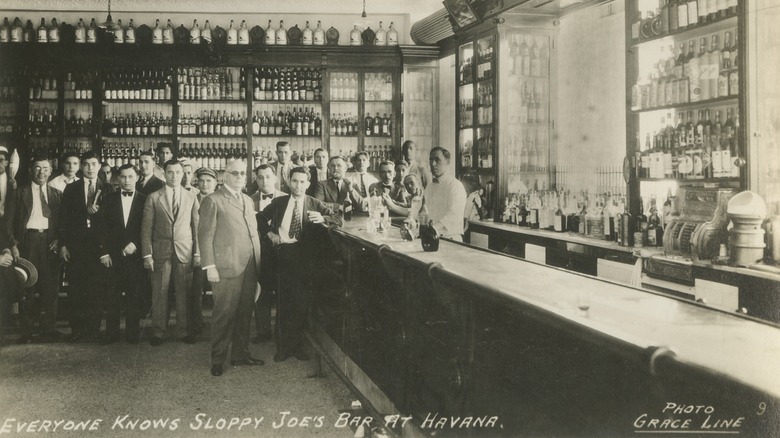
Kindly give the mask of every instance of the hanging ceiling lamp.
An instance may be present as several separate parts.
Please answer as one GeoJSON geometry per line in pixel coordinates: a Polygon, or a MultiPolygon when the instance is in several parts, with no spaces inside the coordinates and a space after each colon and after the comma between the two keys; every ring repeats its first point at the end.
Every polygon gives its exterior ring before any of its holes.
{"type": "Polygon", "coordinates": [[[363,0],[363,10],[361,16],[363,18],[367,18],[366,7],[366,0],[363,0]]]}
{"type": "Polygon", "coordinates": [[[108,0],[108,13],[107,18],[105,22],[99,24],[99,27],[106,29],[108,32],[112,32],[116,29],[117,25],[114,22],[112,18],[111,11],[111,0],[108,0]]]}

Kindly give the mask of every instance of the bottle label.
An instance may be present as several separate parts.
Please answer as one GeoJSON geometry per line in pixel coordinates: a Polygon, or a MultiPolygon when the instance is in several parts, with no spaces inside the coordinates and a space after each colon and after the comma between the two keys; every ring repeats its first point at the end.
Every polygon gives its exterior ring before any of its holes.
{"type": "Polygon", "coordinates": [[[128,43],[135,43],[135,32],[133,29],[129,28],[128,29],[126,33],[126,37],[125,42],[128,43]]]}
{"type": "Polygon", "coordinates": [[[96,34],[95,30],[90,28],[90,29],[87,30],[86,34],[86,38],[88,43],[95,43],[96,41],[96,34]]]}
{"type": "Polygon", "coordinates": [[[735,69],[730,73],[729,78],[729,94],[732,95],[737,95],[739,91],[739,78],[738,71],[735,69]]]}
{"type": "Polygon", "coordinates": [[[163,42],[163,34],[162,29],[156,28],[155,28],[153,32],[153,44],[162,44],[163,42]]]}
{"type": "Polygon", "coordinates": [[[324,31],[314,32],[314,45],[324,45],[324,31]]]}
{"type": "Polygon", "coordinates": [[[199,29],[195,28],[194,28],[190,30],[190,43],[193,44],[199,44],[200,42],[200,33],[199,29]]]}
{"type": "Polygon", "coordinates": [[[227,44],[232,45],[238,44],[237,43],[238,36],[235,29],[229,29],[227,37],[227,44]]]}

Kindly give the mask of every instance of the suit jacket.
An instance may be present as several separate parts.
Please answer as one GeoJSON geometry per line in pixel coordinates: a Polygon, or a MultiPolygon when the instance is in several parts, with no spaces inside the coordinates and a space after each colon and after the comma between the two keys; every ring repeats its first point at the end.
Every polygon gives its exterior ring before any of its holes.
{"type": "Polygon", "coordinates": [[[142,187],[140,181],[136,183],[136,190],[141,193],[148,197],[152,193],[156,192],[165,186],[165,182],[156,176],[154,175],[147,180],[142,187]]]}
{"type": "MultiPolygon", "coordinates": [[[[29,184],[19,190],[16,206],[14,236],[17,244],[23,247],[26,246],[26,234],[27,224],[33,209],[32,188],[29,184]]],[[[48,185],[43,185],[47,190],[46,194],[50,211],[49,226],[49,244],[58,238],[60,214],[60,206],[62,198],[62,192],[48,185]]]]}
{"type": "Polygon", "coordinates": [[[133,243],[138,251],[131,257],[140,260],[141,246],[141,231],[145,201],[147,197],[143,193],[136,191],[131,204],[127,225],[125,226],[122,203],[122,195],[119,190],[108,196],[100,216],[100,242],[101,256],[107,254],[116,259],[122,257],[122,251],[129,243],[133,243]]]}
{"type": "Polygon", "coordinates": [[[203,267],[215,266],[221,277],[233,278],[243,273],[251,256],[254,255],[258,275],[260,271],[261,252],[256,219],[251,198],[242,193],[240,202],[224,186],[210,195],[204,198],[200,211],[201,219],[198,231],[199,240],[201,247],[203,267]]]}
{"type": "MultiPolygon", "coordinates": [[[[307,195],[314,197],[316,193],[317,187],[320,183],[319,178],[319,171],[315,165],[309,166],[310,180],[311,183],[309,187],[306,192],[307,195]]],[[[322,183],[326,183],[327,179],[322,181],[322,183]]],[[[325,172],[327,175],[327,168],[325,172]]]]}
{"type": "Polygon", "coordinates": [[[333,211],[341,211],[344,202],[349,196],[354,206],[357,201],[346,188],[346,184],[343,180],[340,190],[337,183],[332,177],[317,185],[314,198],[327,204],[333,211]]]}
{"type": "Polygon", "coordinates": [[[172,256],[174,249],[178,260],[183,263],[188,263],[192,261],[192,256],[199,253],[197,234],[199,219],[198,209],[199,205],[195,194],[181,188],[178,216],[174,219],[167,190],[158,190],[147,197],[144,207],[141,234],[141,257],[152,256],[156,264],[161,265],[172,256]]]}
{"type": "MultiPolygon", "coordinates": [[[[94,238],[88,235],[90,228],[87,221],[89,218],[91,226],[95,226],[96,215],[89,215],[87,211],[85,188],[86,180],[83,178],[68,185],[62,195],[60,222],[59,243],[60,247],[65,246],[71,251],[76,250],[98,249],[99,243],[94,238]]],[[[96,199],[96,204],[102,209],[108,195],[113,192],[113,187],[109,184],[102,183],[98,177],[96,181],[96,192],[100,190],[100,194],[96,199]]]]}
{"type": "MultiPolygon", "coordinates": [[[[308,219],[308,211],[316,211],[321,213],[325,220],[325,225],[339,227],[343,224],[341,217],[325,204],[317,199],[307,195],[304,195],[302,226],[299,242],[304,242],[316,235],[318,230],[323,228],[318,224],[311,223],[308,219]]],[[[265,236],[272,231],[278,234],[285,212],[292,196],[284,196],[286,197],[276,198],[262,212],[258,213],[258,224],[261,234],[265,236]]]]}
{"type": "MultiPolygon", "coordinates": [[[[257,191],[249,197],[252,199],[254,209],[256,213],[260,211],[260,204],[262,197],[262,192],[257,191]]],[[[273,198],[271,200],[276,198],[285,196],[289,196],[289,194],[276,189],[273,194],[273,198]]]]}
{"type": "Polygon", "coordinates": [[[2,215],[0,215],[0,228],[4,230],[5,235],[9,237],[12,246],[14,242],[14,222],[16,205],[18,196],[17,192],[16,181],[6,172],[7,178],[4,211],[2,215]]]}
{"type": "Polygon", "coordinates": [[[281,169],[279,168],[280,164],[278,161],[269,164],[274,168],[277,177],[276,188],[277,189],[289,194],[290,192],[288,183],[290,175],[289,174],[290,170],[296,166],[291,162],[286,163],[281,169]]]}

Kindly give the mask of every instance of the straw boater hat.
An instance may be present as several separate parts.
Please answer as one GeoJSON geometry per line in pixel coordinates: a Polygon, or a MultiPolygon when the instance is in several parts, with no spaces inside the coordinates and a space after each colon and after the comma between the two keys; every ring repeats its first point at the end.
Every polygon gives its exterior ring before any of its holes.
{"type": "Polygon", "coordinates": [[[38,272],[34,265],[29,261],[20,257],[13,265],[18,281],[20,287],[27,288],[34,286],[37,282],[38,278],[38,272]]]}

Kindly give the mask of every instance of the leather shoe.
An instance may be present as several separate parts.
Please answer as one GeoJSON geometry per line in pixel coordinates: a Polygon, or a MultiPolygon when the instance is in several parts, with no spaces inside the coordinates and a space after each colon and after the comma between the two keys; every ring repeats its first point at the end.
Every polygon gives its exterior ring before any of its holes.
{"type": "Polygon", "coordinates": [[[257,365],[264,365],[264,361],[256,358],[248,357],[249,358],[236,360],[231,360],[231,365],[234,366],[239,366],[246,365],[250,366],[257,365]]]}
{"type": "Polygon", "coordinates": [[[251,340],[255,344],[259,344],[273,340],[272,339],[272,335],[269,333],[264,333],[263,335],[259,334],[251,340]]]}
{"type": "Polygon", "coordinates": [[[222,375],[223,371],[222,365],[220,364],[216,364],[211,366],[211,375],[217,377],[222,375]]]}
{"type": "Polygon", "coordinates": [[[278,352],[274,355],[273,360],[276,362],[282,362],[288,359],[291,356],[287,353],[282,352],[278,352]]]}
{"type": "Polygon", "coordinates": [[[302,361],[306,361],[310,360],[309,356],[308,355],[303,349],[299,348],[294,351],[293,354],[295,358],[302,361]]]}
{"type": "Polygon", "coordinates": [[[193,335],[187,335],[181,339],[182,342],[186,344],[193,344],[197,342],[195,336],[193,335]]]}
{"type": "Polygon", "coordinates": [[[151,338],[150,343],[151,346],[159,346],[163,344],[163,338],[155,336],[151,338]]]}

